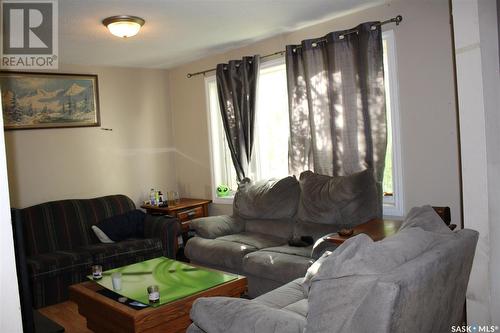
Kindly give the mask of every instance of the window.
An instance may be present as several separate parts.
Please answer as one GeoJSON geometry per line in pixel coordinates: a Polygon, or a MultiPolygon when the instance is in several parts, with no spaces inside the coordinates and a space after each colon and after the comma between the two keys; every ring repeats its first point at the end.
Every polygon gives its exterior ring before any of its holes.
{"type": "MultiPolygon", "coordinates": [[[[260,70],[257,97],[253,154],[248,177],[253,180],[276,178],[282,178],[288,176],[288,146],[289,128],[286,71],[284,57],[276,60],[262,62],[260,70]]],[[[213,199],[215,203],[232,202],[232,197],[218,198],[215,192],[219,185],[226,185],[234,192],[237,188],[237,178],[233,166],[224,131],[220,114],[215,75],[205,78],[207,97],[207,103],[209,107],[209,118],[211,142],[213,199]]]]}
{"type": "MultiPolygon", "coordinates": [[[[289,126],[286,73],[284,58],[272,61],[262,62],[258,86],[254,145],[249,178],[256,180],[271,178],[281,178],[288,175],[288,148],[289,126]]],[[[383,32],[384,60],[388,133],[388,138],[383,187],[384,195],[384,215],[391,216],[403,216],[403,202],[399,128],[398,100],[395,47],[393,30],[383,32]]],[[[218,186],[223,184],[228,186],[234,192],[237,188],[237,180],[228,148],[220,114],[215,76],[210,76],[205,79],[206,86],[209,123],[211,141],[213,199],[215,203],[232,203],[232,197],[220,198],[215,193],[218,186]]]]}
{"type": "Polygon", "coordinates": [[[399,134],[400,123],[399,120],[399,107],[396,65],[395,42],[393,30],[383,32],[383,51],[386,103],[388,136],[383,185],[384,199],[384,215],[389,216],[403,216],[404,213],[403,204],[402,171],[401,164],[401,138],[399,134]]]}

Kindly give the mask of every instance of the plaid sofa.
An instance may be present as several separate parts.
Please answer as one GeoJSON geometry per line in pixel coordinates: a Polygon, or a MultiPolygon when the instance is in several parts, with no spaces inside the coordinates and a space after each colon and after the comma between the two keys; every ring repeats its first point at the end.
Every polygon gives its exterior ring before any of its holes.
{"type": "Polygon", "coordinates": [[[104,219],[136,209],[131,199],[123,195],[111,195],[92,199],[63,200],[44,203],[22,209],[13,209],[13,223],[20,223],[23,234],[23,247],[26,254],[27,269],[31,287],[34,308],[38,308],[57,303],[68,299],[68,289],[69,285],[85,281],[92,265],[101,264],[105,270],[162,256],[175,257],[175,241],[180,228],[179,220],[168,217],[147,215],[144,224],[145,235],[143,239],[132,239],[110,244],[101,244],[90,227],[104,219]]]}

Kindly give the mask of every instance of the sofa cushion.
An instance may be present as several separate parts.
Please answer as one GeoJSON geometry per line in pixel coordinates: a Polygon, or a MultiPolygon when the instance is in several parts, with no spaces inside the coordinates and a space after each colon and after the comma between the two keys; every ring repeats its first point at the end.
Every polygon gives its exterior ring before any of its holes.
{"type": "Polygon", "coordinates": [[[84,251],[91,254],[93,263],[103,265],[103,269],[109,269],[129,264],[162,256],[163,253],[161,240],[157,238],[151,238],[147,239],[132,239],[110,244],[99,243],[88,245],[79,249],[80,251],[84,251]]]}
{"type": "Polygon", "coordinates": [[[392,330],[390,326],[390,318],[393,312],[394,305],[398,292],[398,287],[391,283],[381,283],[376,276],[358,276],[354,277],[346,277],[340,280],[336,280],[329,284],[325,281],[318,281],[309,294],[309,311],[307,319],[307,332],[333,332],[340,333],[363,332],[378,332],[382,333],[401,332],[445,332],[432,330],[422,331],[413,329],[398,331],[392,330]]]}
{"type": "Polygon", "coordinates": [[[86,274],[90,274],[93,261],[91,254],[85,251],[54,251],[54,252],[27,257],[27,264],[30,277],[35,280],[41,279],[52,278],[60,274],[79,272],[86,272],[86,274]]]}
{"type": "Polygon", "coordinates": [[[297,215],[299,221],[326,224],[343,224],[356,225],[367,221],[381,215],[381,202],[378,202],[378,194],[376,184],[372,170],[368,169],[348,176],[341,176],[333,177],[317,174],[310,171],[303,172],[300,176],[300,184],[301,192],[297,215]]]}
{"type": "MultiPolygon", "coordinates": [[[[95,226],[113,241],[117,242],[134,237],[144,237],[144,221],[146,214],[142,211],[137,209],[128,212],[110,217],[103,220],[96,224],[95,226]]],[[[94,231],[99,239],[99,234],[95,230],[94,231]]],[[[100,241],[104,243],[109,243],[107,242],[100,241]]]]}
{"type": "Polygon", "coordinates": [[[226,235],[236,233],[243,232],[245,228],[245,223],[241,218],[234,216],[222,215],[217,216],[211,216],[199,218],[195,219],[190,222],[190,228],[195,230],[196,234],[201,237],[205,238],[212,239],[226,235]]]}
{"type": "Polygon", "coordinates": [[[281,245],[287,242],[285,239],[280,238],[270,235],[252,232],[243,232],[241,233],[233,234],[220,237],[216,238],[218,240],[237,243],[246,246],[250,246],[259,249],[281,245]]]}
{"type": "Polygon", "coordinates": [[[445,224],[441,218],[431,206],[425,205],[426,206],[412,208],[403,222],[399,230],[402,230],[413,227],[417,227],[427,231],[439,233],[449,234],[454,232],[445,224]]]}
{"type": "Polygon", "coordinates": [[[91,227],[97,237],[101,243],[114,243],[114,241],[107,236],[100,228],[95,225],[94,225],[91,227]]]}
{"type": "Polygon", "coordinates": [[[303,276],[314,261],[309,256],[312,247],[302,248],[295,248],[299,251],[303,251],[308,256],[303,256],[297,253],[298,254],[285,253],[292,247],[283,246],[279,248],[265,249],[250,253],[243,258],[243,273],[256,276],[279,282],[286,283],[295,279],[303,276]]]}
{"type": "Polygon", "coordinates": [[[245,222],[245,231],[276,236],[287,240],[292,238],[294,224],[292,219],[246,219],[245,222]]]}
{"type": "Polygon", "coordinates": [[[441,235],[425,231],[419,228],[410,228],[405,230],[400,231],[394,235],[377,242],[374,242],[370,237],[365,234],[360,234],[347,240],[334,251],[323,263],[314,279],[337,278],[358,274],[380,274],[388,272],[401,265],[413,259],[449,238],[455,238],[457,234],[441,235]]]}
{"type": "MultiPolygon", "coordinates": [[[[290,282],[267,293],[262,295],[255,298],[254,301],[264,304],[270,307],[277,308],[283,308],[288,307],[292,305],[305,299],[303,292],[303,289],[301,284],[302,278],[298,278],[290,282]]],[[[305,316],[307,313],[305,314],[301,314],[305,316]]]]}
{"type": "Polygon", "coordinates": [[[312,246],[305,246],[303,247],[291,246],[287,244],[280,246],[261,249],[268,252],[272,252],[285,254],[301,256],[306,257],[310,257],[312,246]]]}
{"type": "Polygon", "coordinates": [[[295,215],[300,194],[300,188],[297,180],[292,176],[277,180],[267,180],[254,183],[241,183],[239,186],[233,202],[233,213],[245,219],[284,219],[293,217],[295,215]]]}
{"type": "Polygon", "coordinates": [[[270,332],[277,333],[303,333],[306,323],[306,319],[301,315],[295,312],[284,309],[273,308],[261,303],[239,298],[219,297],[201,297],[194,302],[190,312],[191,320],[202,330],[206,332],[223,332],[254,333],[270,332]]]}
{"type": "Polygon", "coordinates": [[[279,309],[283,309],[294,312],[302,316],[306,317],[308,312],[308,302],[303,293],[301,285],[302,278],[300,278],[292,281],[258,297],[255,298],[254,301],[265,304],[267,306],[279,309]]]}
{"type": "Polygon", "coordinates": [[[302,299],[283,308],[285,310],[287,310],[298,314],[302,316],[306,317],[308,313],[308,300],[306,299],[302,299]]]}
{"type": "Polygon", "coordinates": [[[242,258],[248,253],[259,250],[255,247],[249,245],[217,239],[207,239],[200,237],[192,237],[187,243],[185,249],[185,254],[192,262],[212,267],[224,268],[234,272],[241,272],[242,258]]]}

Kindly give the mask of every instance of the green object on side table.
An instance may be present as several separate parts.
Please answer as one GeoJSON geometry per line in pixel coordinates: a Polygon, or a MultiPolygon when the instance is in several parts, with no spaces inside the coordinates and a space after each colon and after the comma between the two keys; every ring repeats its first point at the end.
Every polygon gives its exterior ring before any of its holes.
{"type": "Polygon", "coordinates": [[[155,307],[174,301],[230,281],[236,279],[237,275],[219,272],[189,265],[185,263],[162,257],[157,258],[103,272],[103,277],[99,280],[94,280],[91,275],[87,277],[104,287],[126,297],[140,302],[155,307]],[[157,303],[149,303],[148,296],[147,287],[152,285],[158,285],[160,294],[160,301],[157,303]],[[111,274],[116,272],[121,273],[121,290],[113,290],[111,274]]]}
{"type": "Polygon", "coordinates": [[[230,190],[228,186],[222,184],[217,187],[217,196],[220,197],[224,197],[229,196],[230,192],[230,190]]]}

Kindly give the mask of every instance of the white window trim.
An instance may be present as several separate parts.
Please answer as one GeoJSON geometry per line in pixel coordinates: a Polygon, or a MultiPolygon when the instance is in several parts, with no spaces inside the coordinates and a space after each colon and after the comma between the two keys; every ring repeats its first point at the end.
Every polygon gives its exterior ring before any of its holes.
{"type": "MultiPolygon", "coordinates": [[[[216,174],[221,171],[216,169],[214,162],[215,160],[214,156],[215,152],[213,146],[212,120],[212,116],[210,108],[210,98],[208,89],[206,89],[208,82],[215,80],[215,74],[205,76],[204,85],[205,83],[205,92],[206,106],[207,118],[209,137],[209,142],[211,175],[212,195],[212,202],[218,204],[225,204],[232,205],[233,203],[234,196],[220,197],[217,196],[216,191],[218,185],[216,183],[216,174]]],[[[260,69],[263,69],[274,66],[282,65],[286,62],[284,57],[279,57],[274,59],[263,61],[261,64],[260,69]]],[[[254,150],[254,154],[256,153],[254,150]]]]}
{"type": "Polygon", "coordinates": [[[400,217],[404,215],[404,203],[403,178],[401,152],[401,146],[399,100],[399,96],[396,54],[396,47],[394,34],[393,30],[383,31],[383,38],[387,40],[387,51],[388,63],[390,63],[389,72],[391,104],[392,142],[392,160],[393,182],[393,196],[384,198],[383,212],[384,216],[400,217]]]}
{"type": "Polygon", "coordinates": [[[216,195],[216,190],[218,185],[216,183],[216,174],[221,170],[216,170],[215,157],[214,159],[215,150],[214,152],[213,142],[212,123],[212,112],[210,106],[210,98],[209,91],[207,88],[209,81],[213,81],[215,78],[215,74],[206,76],[204,80],[205,88],[206,108],[207,118],[209,137],[209,144],[211,176],[212,194],[212,202],[218,204],[233,204],[233,196],[221,198],[216,195]]]}
{"type": "Polygon", "coordinates": [[[265,69],[271,67],[285,64],[285,57],[283,56],[281,56],[276,58],[263,61],[262,62],[260,65],[260,69],[265,69]]]}

